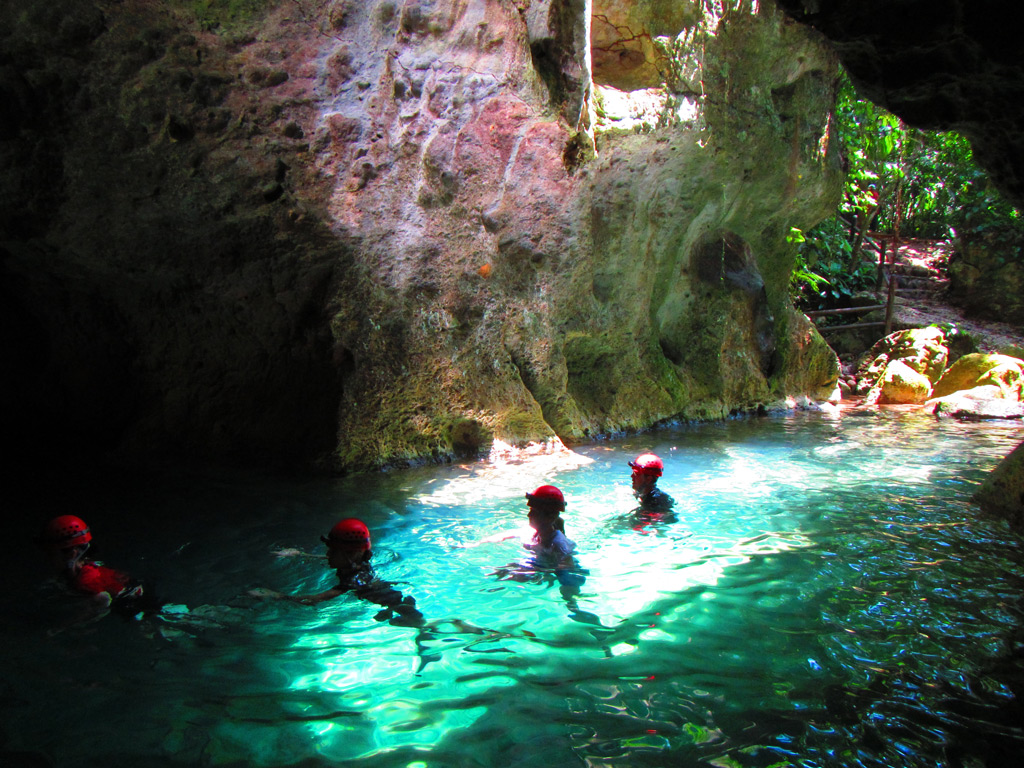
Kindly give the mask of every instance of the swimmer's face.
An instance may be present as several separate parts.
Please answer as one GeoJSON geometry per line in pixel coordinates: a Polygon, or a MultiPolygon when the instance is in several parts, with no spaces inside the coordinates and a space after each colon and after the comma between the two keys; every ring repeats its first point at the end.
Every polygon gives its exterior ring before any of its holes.
{"type": "Polygon", "coordinates": [[[551,529],[560,511],[558,507],[547,507],[539,505],[529,507],[528,518],[528,523],[530,527],[539,532],[551,529]]]}
{"type": "Polygon", "coordinates": [[[657,479],[654,475],[634,470],[631,476],[632,486],[634,492],[641,495],[648,492],[654,488],[657,479]]]}
{"type": "Polygon", "coordinates": [[[332,542],[327,544],[327,549],[326,554],[328,563],[330,567],[335,569],[349,567],[363,562],[365,550],[362,544],[358,542],[332,542]]]}

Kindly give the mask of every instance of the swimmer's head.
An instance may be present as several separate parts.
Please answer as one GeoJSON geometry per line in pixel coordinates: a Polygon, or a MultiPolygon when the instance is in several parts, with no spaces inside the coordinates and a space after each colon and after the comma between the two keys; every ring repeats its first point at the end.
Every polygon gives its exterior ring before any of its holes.
{"type": "Polygon", "coordinates": [[[51,520],[35,541],[45,551],[57,570],[74,570],[89,547],[92,537],[89,528],[81,518],[73,515],[63,515],[51,520]]]}
{"type": "Polygon", "coordinates": [[[91,532],[85,522],[79,517],[72,515],[62,515],[51,520],[37,540],[39,544],[45,548],[67,550],[87,546],[92,540],[91,532]]]}
{"type": "Polygon", "coordinates": [[[542,485],[536,489],[533,493],[526,493],[527,503],[530,509],[542,512],[557,513],[564,511],[566,505],[564,497],[562,493],[557,487],[550,485],[542,485]]]}
{"type": "Polygon", "coordinates": [[[662,476],[664,467],[661,459],[653,453],[648,453],[638,456],[634,461],[628,462],[634,474],[648,475],[657,478],[662,476]]]}
{"type": "Polygon", "coordinates": [[[361,520],[354,518],[345,518],[335,524],[326,537],[321,536],[321,540],[332,549],[345,549],[365,552],[370,550],[371,542],[368,528],[361,520]]]}

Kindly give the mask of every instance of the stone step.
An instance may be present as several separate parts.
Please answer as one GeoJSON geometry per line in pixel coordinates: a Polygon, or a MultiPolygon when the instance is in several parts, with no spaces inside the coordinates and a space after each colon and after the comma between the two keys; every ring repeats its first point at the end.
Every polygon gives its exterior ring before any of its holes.
{"type": "Polygon", "coordinates": [[[897,262],[893,271],[897,274],[918,277],[931,277],[940,278],[943,274],[942,272],[922,265],[901,263],[897,262]]]}
{"type": "MultiPolygon", "coordinates": [[[[892,271],[901,276],[938,279],[945,279],[945,272],[917,264],[910,264],[897,262],[894,269],[891,265],[886,264],[886,271],[892,271]]],[[[861,269],[869,265],[877,268],[877,262],[870,262],[866,261],[861,264],[861,269]]]]}
{"type": "Polygon", "coordinates": [[[948,287],[948,281],[899,280],[897,283],[897,290],[920,290],[934,292],[938,292],[944,290],[948,287]]]}

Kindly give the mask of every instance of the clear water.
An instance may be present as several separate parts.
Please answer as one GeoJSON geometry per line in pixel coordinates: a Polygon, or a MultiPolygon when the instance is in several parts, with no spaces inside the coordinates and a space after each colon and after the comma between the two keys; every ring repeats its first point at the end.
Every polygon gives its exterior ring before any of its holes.
{"type": "Polygon", "coordinates": [[[18,547],[3,604],[0,760],[6,765],[108,766],[321,766],[356,761],[373,766],[911,766],[1007,764],[1024,746],[1024,670],[1007,653],[1024,635],[1022,538],[967,501],[986,473],[1024,437],[1021,424],[960,424],[891,409],[832,418],[813,413],[678,428],[580,448],[581,462],[433,467],[336,481],[286,482],[230,478],[99,479],[59,500],[49,491],[24,510],[28,526],[69,510],[88,518],[106,562],[145,577],[186,613],[136,622],[113,617],[56,632],[72,599],[55,594],[37,551],[18,547]],[[332,586],[332,576],[320,559],[276,558],[276,547],[298,547],[320,555],[319,535],[347,514],[364,517],[374,534],[378,573],[414,596],[430,623],[424,631],[374,620],[378,607],[345,596],[316,608],[246,597],[253,586],[304,593],[332,586]],[[588,575],[573,606],[556,585],[499,580],[493,571],[522,558],[517,542],[463,546],[525,521],[524,492],[546,481],[562,487],[568,499],[566,526],[588,575]],[[662,487],[677,499],[676,522],[634,518],[626,460],[648,449],[666,459],[662,487]]]}

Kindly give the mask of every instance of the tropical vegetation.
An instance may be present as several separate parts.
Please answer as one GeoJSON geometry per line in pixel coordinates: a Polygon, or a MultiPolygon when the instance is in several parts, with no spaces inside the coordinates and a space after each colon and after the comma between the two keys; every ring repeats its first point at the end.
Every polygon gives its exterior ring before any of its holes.
{"type": "Polygon", "coordinates": [[[1021,259],[1017,244],[1024,242],[1024,223],[1019,212],[1005,201],[974,161],[968,139],[954,132],[923,131],[909,127],[897,117],[870,102],[859,99],[846,73],[841,76],[836,109],[837,127],[847,172],[843,198],[836,215],[807,232],[792,230],[791,241],[797,244],[798,254],[792,284],[794,301],[805,311],[842,305],[858,292],[876,288],[878,251],[865,249],[868,232],[903,238],[954,239],[969,240],[998,238],[1006,242],[1008,252],[1021,259]]]}

